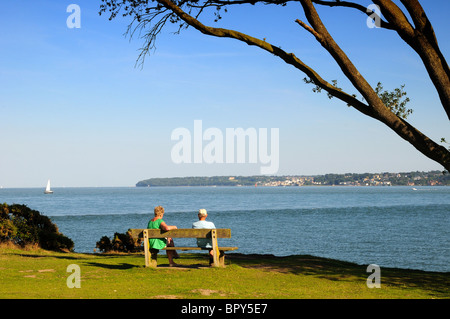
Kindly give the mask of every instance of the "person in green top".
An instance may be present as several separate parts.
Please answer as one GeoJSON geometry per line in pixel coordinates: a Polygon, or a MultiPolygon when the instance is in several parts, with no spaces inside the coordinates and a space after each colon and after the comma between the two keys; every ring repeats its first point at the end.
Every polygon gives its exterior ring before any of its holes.
{"type": "MultiPolygon", "coordinates": [[[[177,226],[167,225],[162,218],[163,218],[164,214],[164,209],[161,205],[154,208],[154,215],[155,217],[150,220],[147,227],[149,229],[160,229],[166,231],[172,230],[173,229],[177,229],[177,226]]],[[[172,238],[162,239],[154,238],[150,238],[149,241],[150,249],[157,249],[157,250],[165,248],[166,246],[170,247],[174,247],[174,243],[172,238]]],[[[167,251],[167,254],[170,266],[176,266],[177,264],[173,262],[173,258],[178,258],[178,255],[176,251],[170,251],[167,251]]]]}

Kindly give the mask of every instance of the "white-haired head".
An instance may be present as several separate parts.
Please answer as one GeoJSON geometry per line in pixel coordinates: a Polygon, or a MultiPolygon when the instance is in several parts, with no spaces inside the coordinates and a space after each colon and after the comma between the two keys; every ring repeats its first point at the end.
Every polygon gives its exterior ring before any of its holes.
{"type": "Polygon", "coordinates": [[[201,217],[206,216],[207,214],[207,213],[206,209],[200,209],[198,213],[198,216],[201,217]]]}

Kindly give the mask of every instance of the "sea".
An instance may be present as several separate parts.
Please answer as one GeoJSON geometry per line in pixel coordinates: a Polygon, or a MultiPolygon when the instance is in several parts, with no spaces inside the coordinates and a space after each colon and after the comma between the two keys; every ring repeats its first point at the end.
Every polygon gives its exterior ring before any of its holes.
{"type": "MultiPolygon", "coordinates": [[[[407,187],[403,186],[380,187],[322,186],[301,187],[141,187],[53,188],[54,194],[44,194],[44,188],[0,188],[0,203],[23,204],[49,217],[58,227],[60,232],[72,239],[75,244],[74,252],[93,253],[96,248],[96,243],[103,236],[113,237],[114,233],[124,233],[131,228],[144,228],[153,216],[153,207],[160,205],[165,208],[164,220],[169,225],[175,225],[179,228],[191,228],[193,222],[197,220],[197,213],[200,208],[208,210],[208,220],[214,222],[217,228],[231,228],[231,239],[219,239],[219,245],[240,247],[236,252],[247,254],[270,254],[275,256],[306,255],[329,258],[365,265],[375,264],[379,266],[442,272],[450,272],[450,187],[442,186],[407,187]]],[[[175,245],[195,245],[194,239],[175,239],[175,245]]]]}

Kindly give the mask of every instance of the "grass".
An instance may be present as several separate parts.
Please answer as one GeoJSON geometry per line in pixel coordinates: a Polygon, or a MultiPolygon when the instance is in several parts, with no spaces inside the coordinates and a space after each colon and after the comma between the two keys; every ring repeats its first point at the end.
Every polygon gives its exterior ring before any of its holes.
{"type": "Polygon", "coordinates": [[[321,298],[334,299],[348,298],[355,299],[441,299],[450,297],[450,273],[425,272],[412,270],[381,268],[381,288],[369,289],[366,284],[367,277],[366,266],[310,256],[277,257],[266,255],[253,255],[227,254],[227,268],[209,268],[206,254],[181,254],[178,263],[184,267],[170,268],[165,254],[160,254],[158,269],[145,268],[143,254],[88,254],[51,252],[39,249],[24,250],[8,247],[0,247],[0,298],[55,299],[110,299],[114,298],[139,299],[143,298],[162,299],[280,299],[321,298]],[[79,265],[81,272],[81,288],[68,288],[67,279],[71,274],[66,268],[72,264],[79,265]]]}

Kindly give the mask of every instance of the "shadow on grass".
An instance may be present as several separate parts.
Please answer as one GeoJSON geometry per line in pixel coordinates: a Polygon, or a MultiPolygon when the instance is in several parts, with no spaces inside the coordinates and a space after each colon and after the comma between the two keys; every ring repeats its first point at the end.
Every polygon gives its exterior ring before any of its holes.
{"type": "Polygon", "coordinates": [[[77,260],[84,259],[78,256],[68,256],[70,255],[65,256],[61,255],[62,256],[50,255],[41,254],[23,253],[15,253],[14,255],[20,256],[20,257],[33,258],[55,258],[60,259],[77,260]]]}
{"type": "MultiPolygon", "coordinates": [[[[48,254],[42,254],[34,253],[18,252],[13,254],[21,257],[32,258],[52,258],[66,260],[86,261],[90,261],[97,258],[100,260],[122,258],[128,258],[134,254],[123,254],[125,253],[119,254],[109,254],[104,253],[100,254],[78,253],[60,253],[56,254],[52,251],[50,255],[48,254]]],[[[97,266],[103,265],[107,266],[108,264],[97,263],[97,266]]],[[[87,264],[92,263],[94,266],[95,262],[84,262],[87,264]]],[[[142,257],[138,254],[135,255],[138,258],[142,257]]],[[[139,267],[136,265],[128,264],[134,267],[139,267]]],[[[121,267],[117,269],[129,269],[121,267]]]]}
{"type": "Polygon", "coordinates": [[[86,266],[87,265],[95,267],[105,268],[107,269],[124,270],[134,268],[139,268],[140,266],[132,264],[127,263],[111,264],[102,263],[96,262],[86,262],[86,266]]]}
{"type": "Polygon", "coordinates": [[[160,263],[162,264],[158,264],[157,268],[176,269],[180,270],[197,269],[207,269],[212,268],[208,266],[203,264],[188,264],[180,263],[176,266],[175,267],[171,266],[168,264],[160,263]]]}
{"type": "Polygon", "coordinates": [[[80,261],[84,264],[96,267],[111,269],[123,270],[140,267],[139,265],[127,263],[106,263],[91,261],[96,258],[100,260],[112,260],[110,259],[129,257],[129,254],[82,254],[80,253],[75,255],[71,254],[59,254],[57,255],[53,254],[51,255],[31,253],[16,253],[15,255],[28,258],[51,258],[67,260],[71,260],[80,261]]]}
{"type": "MultiPolygon", "coordinates": [[[[289,273],[306,275],[310,275],[334,281],[357,280],[361,280],[365,283],[370,273],[366,271],[368,265],[362,265],[336,260],[306,255],[279,257],[271,255],[246,255],[233,253],[227,255],[228,260],[244,268],[253,268],[284,273],[289,273]]],[[[390,268],[381,267],[381,284],[406,288],[418,288],[428,290],[434,294],[445,295],[450,299],[450,273],[433,272],[429,272],[417,270],[390,268]]]]}

